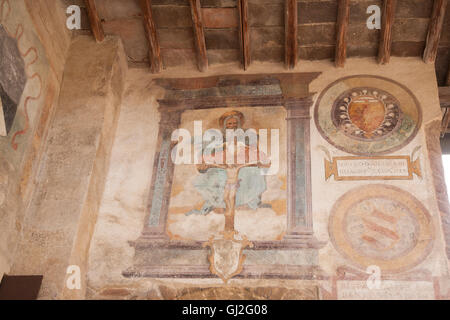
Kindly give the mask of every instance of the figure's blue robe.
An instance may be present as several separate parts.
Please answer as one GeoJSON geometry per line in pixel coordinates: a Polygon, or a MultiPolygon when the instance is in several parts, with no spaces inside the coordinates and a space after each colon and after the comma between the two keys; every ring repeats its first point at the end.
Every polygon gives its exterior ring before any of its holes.
{"type": "MultiPolygon", "coordinates": [[[[201,210],[192,210],[185,215],[198,214],[205,215],[209,213],[215,208],[225,208],[224,193],[227,177],[226,171],[224,169],[216,168],[210,168],[204,173],[200,173],[194,180],[194,186],[201,195],[205,201],[201,210]]],[[[256,210],[261,203],[261,196],[264,191],[266,191],[266,185],[265,176],[261,174],[261,169],[256,167],[245,167],[240,170],[238,176],[239,184],[236,196],[236,207],[244,205],[248,205],[249,208],[256,210]]]]}

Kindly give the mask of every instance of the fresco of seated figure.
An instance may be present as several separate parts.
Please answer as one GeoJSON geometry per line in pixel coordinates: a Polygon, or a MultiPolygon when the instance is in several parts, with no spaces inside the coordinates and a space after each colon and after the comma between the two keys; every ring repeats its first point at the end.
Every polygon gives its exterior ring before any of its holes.
{"type": "MultiPolygon", "coordinates": [[[[227,186],[227,173],[225,169],[209,165],[204,162],[196,166],[200,174],[194,181],[194,186],[204,199],[203,207],[199,210],[192,210],[185,215],[200,214],[204,215],[208,214],[213,210],[218,213],[224,213],[226,205],[223,196],[227,186]]],[[[270,205],[262,202],[261,197],[267,188],[265,177],[260,171],[262,164],[255,166],[250,166],[244,167],[239,170],[235,203],[236,209],[250,209],[255,210],[258,208],[270,208],[270,205]]],[[[245,121],[244,113],[234,110],[223,114],[218,121],[224,138],[227,136],[226,131],[242,129],[245,131],[242,126],[245,121]]],[[[257,149],[257,145],[254,145],[252,139],[246,139],[245,144],[245,155],[246,160],[248,160],[249,150],[253,148],[257,149]]],[[[226,150],[222,150],[225,164],[226,150]]],[[[240,146],[238,146],[235,154],[238,155],[240,146]]]]}

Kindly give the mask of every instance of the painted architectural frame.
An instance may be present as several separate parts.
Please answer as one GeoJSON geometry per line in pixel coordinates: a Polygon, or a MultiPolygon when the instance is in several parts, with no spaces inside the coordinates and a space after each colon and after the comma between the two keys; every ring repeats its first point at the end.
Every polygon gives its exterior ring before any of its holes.
{"type": "Polygon", "coordinates": [[[311,194],[310,135],[310,109],[313,103],[311,94],[308,89],[309,84],[320,73],[298,73],[295,74],[237,75],[191,79],[160,79],[155,82],[166,90],[164,99],[158,100],[161,117],[154,163],[149,199],[146,209],[145,225],[141,235],[137,240],[130,243],[135,249],[134,266],[124,271],[123,275],[129,277],[143,276],[148,277],[179,277],[183,278],[212,277],[208,263],[205,241],[182,240],[170,239],[167,233],[167,223],[175,166],[170,157],[171,148],[175,145],[171,140],[172,132],[179,127],[183,113],[188,110],[216,110],[221,107],[231,110],[244,107],[255,108],[283,107],[286,111],[287,153],[287,185],[286,196],[287,202],[286,231],[282,239],[267,241],[251,241],[252,246],[243,251],[249,257],[237,277],[250,278],[290,278],[305,279],[316,278],[321,273],[317,265],[317,250],[322,244],[315,239],[313,234],[311,194]],[[299,254],[287,258],[280,264],[267,264],[268,256],[275,263],[285,250],[298,250],[299,254]]]}

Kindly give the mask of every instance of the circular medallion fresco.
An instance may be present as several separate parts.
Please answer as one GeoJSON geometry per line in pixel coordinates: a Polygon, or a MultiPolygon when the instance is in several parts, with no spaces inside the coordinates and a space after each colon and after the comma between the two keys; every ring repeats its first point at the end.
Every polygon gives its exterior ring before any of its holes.
{"type": "Polygon", "coordinates": [[[429,213],[414,196],[396,187],[383,185],[367,185],[350,191],[343,195],[336,203],[333,208],[329,223],[329,230],[330,238],[334,246],[343,256],[364,269],[371,265],[378,265],[384,273],[392,273],[404,271],[413,267],[423,261],[432,249],[433,229],[429,213]]]}
{"type": "Polygon", "coordinates": [[[373,76],[360,75],[343,78],[329,85],[318,98],[315,109],[315,121],[320,134],[330,143],[340,150],[353,154],[370,156],[385,154],[401,148],[411,141],[415,136],[421,124],[421,111],[418,101],[406,87],[389,79],[373,76]]]}

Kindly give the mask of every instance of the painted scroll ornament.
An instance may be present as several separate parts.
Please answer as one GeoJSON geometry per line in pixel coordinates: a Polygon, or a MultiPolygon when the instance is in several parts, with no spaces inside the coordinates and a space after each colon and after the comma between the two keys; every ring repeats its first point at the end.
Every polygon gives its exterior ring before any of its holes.
{"type": "Polygon", "coordinates": [[[340,79],[328,86],[319,97],[315,109],[315,120],[317,128],[324,139],[337,148],[348,153],[367,156],[381,155],[400,149],[410,142],[416,135],[421,123],[421,111],[418,101],[406,87],[389,79],[375,76],[359,75],[340,79]]]}
{"type": "Polygon", "coordinates": [[[325,180],[329,180],[333,176],[336,181],[374,180],[412,180],[415,175],[421,178],[422,176],[419,157],[415,158],[415,155],[421,146],[416,147],[411,156],[374,156],[370,157],[352,156],[346,156],[332,157],[329,151],[323,146],[318,147],[327,154],[327,159],[324,158],[325,180]]]}

